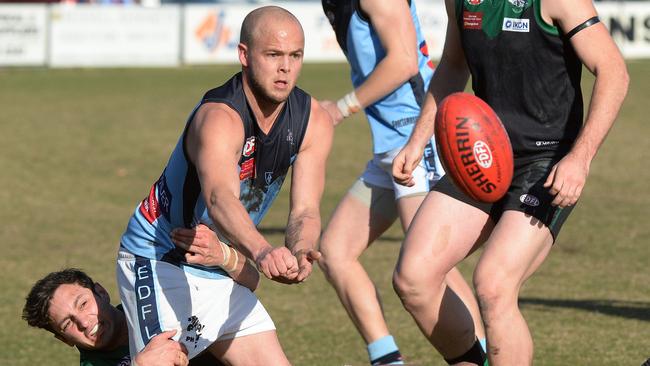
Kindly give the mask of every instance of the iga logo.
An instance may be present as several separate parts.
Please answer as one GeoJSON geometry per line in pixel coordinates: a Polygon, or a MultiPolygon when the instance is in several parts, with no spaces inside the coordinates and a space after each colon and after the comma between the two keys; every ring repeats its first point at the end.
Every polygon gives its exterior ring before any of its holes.
{"type": "Polygon", "coordinates": [[[474,143],[473,150],[474,156],[477,163],[482,167],[487,169],[491,167],[492,163],[492,155],[491,151],[489,147],[485,142],[479,140],[474,143]]]}
{"type": "Polygon", "coordinates": [[[506,18],[504,18],[503,23],[502,30],[506,31],[517,32],[529,32],[529,19],[506,18]]]}
{"type": "Polygon", "coordinates": [[[532,195],[528,194],[524,194],[520,196],[520,201],[524,204],[530,206],[535,207],[539,206],[540,202],[538,198],[532,195]]]}
{"type": "Polygon", "coordinates": [[[242,155],[245,157],[250,157],[255,151],[255,138],[256,137],[252,136],[247,139],[245,143],[242,151],[242,155]]]}
{"type": "Polygon", "coordinates": [[[479,5],[484,1],[482,0],[467,0],[467,3],[471,5],[479,5]]]}

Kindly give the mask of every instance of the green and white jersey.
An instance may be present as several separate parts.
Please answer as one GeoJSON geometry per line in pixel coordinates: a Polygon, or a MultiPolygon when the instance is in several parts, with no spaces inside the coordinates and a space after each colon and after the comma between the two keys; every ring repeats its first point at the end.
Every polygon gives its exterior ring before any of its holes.
{"type": "Polygon", "coordinates": [[[557,27],[546,23],[541,16],[541,0],[456,0],[456,14],[462,45],[472,77],[472,86],[476,95],[486,101],[500,117],[509,134],[515,157],[519,161],[524,161],[528,158],[547,157],[559,158],[569,151],[582,125],[583,113],[583,103],[580,85],[582,65],[571,45],[557,27]]]}

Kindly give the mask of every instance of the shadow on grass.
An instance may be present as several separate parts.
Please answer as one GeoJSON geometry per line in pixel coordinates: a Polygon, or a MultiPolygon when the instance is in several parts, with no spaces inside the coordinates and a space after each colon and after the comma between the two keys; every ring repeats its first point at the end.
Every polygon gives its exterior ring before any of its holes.
{"type": "Polygon", "coordinates": [[[537,306],[561,308],[569,308],[600,313],[608,315],[644,321],[650,321],[650,302],[634,301],[600,300],[576,300],[554,299],[526,298],[520,298],[519,303],[522,307],[531,306],[537,306]]]}

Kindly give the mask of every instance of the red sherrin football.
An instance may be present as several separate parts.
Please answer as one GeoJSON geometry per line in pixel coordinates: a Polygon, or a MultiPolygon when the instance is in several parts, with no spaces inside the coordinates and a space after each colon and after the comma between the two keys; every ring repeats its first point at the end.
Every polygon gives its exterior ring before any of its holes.
{"type": "Polygon", "coordinates": [[[457,186],[473,199],[484,202],[494,202],[500,199],[507,191],[511,183],[513,174],[513,153],[508,135],[499,118],[489,105],[476,96],[460,92],[449,95],[439,104],[435,120],[435,137],[438,151],[445,168],[446,172],[457,186]]]}

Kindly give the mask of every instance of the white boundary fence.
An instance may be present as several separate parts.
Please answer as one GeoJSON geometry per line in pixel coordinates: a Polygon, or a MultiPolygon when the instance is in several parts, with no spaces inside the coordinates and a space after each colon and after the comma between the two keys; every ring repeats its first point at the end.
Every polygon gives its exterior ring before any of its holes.
{"type": "MultiPolygon", "coordinates": [[[[236,48],[242,19],[255,6],[226,4],[200,5],[166,5],[154,8],[133,6],[72,5],[58,4],[50,5],[40,4],[32,5],[0,4],[0,66],[100,67],[143,66],[167,66],[237,62],[236,48]]],[[[596,3],[601,19],[610,30],[626,58],[650,58],[650,2],[618,2],[596,3]]],[[[276,3],[293,12],[302,23],[306,35],[305,62],[320,62],[343,61],[344,57],[339,49],[333,32],[322,11],[320,2],[288,3],[276,3]]],[[[441,54],[446,26],[446,15],[442,2],[419,0],[418,12],[431,57],[436,60],[441,54]]]]}

